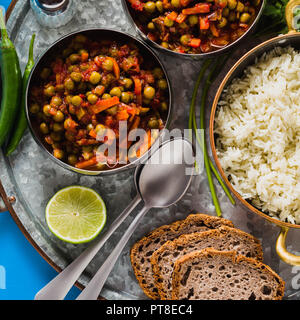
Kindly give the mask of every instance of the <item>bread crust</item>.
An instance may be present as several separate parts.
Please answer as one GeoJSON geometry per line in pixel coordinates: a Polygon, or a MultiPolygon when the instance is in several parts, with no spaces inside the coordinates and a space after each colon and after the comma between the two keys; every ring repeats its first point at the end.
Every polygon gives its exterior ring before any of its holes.
{"type": "Polygon", "coordinates": [[[284,293],[285,283],[278,274],[273,271],[270,267],[255,259],[246,257],[242,255],[238,255],[236,251],[219,251],[212,248],[207,248],[205,249],[191,252],[176,260],[174,267],[174,271],[172,277],[172,300],[178,300],[179,295],[180,283],[181,279],[180,270],[182,265],[196,258],[211,256],[221,256],[219,255],[227,256],[231,258],[233,264],[238,264],[244,261],[248,263],[253,265],[262,272],[268,273],[272,276],[277,279],[278,284],[277,295],[273,300],[282,300],[284,293]]]}
{"type": "MultiPolygon", "coordinates": [[[[182,231],[186,228],[191,225],[198,225],[203,228],[212,229],[218,228],[222,226],[234,227],[233,223],[226,219],[199,213],[195,214],[190,214],[186,219],[182,220],[176,221],[169,225],[164,225],[154,230],[134,244],[131,250],[130,255],[131,263],[136,277],[138,281],[140,286],[146,295],[150,298],[156,300],[161,298],[156,288],[152,289],[152,290],[148,288],[148,283],[145,282],[145,277],[143,273],[137,260],[137,258],[139,255],[139,248],[142,246],[146,246],[150,243],[161,237],[168,232],[173,233],[175,238],[182,234],[182,231]]],[[[152,272],[151,265],[150,266],[150,272],[152,272]]]]}
{"type": "Polygon", "coordinates": [[[151,262],[153,274],[155,285],[157,287],[161,300],[167,300],[169,299],[168,295],[169,289],[164,286],[163,278],[161,272],[161,267],[159,262],[163,255],[166,250],[175,252],[178,247],[185,247],[192,243],[208,238],[222,238],[226,236],[226,234],[237,234],[242,237],[253,246],[256,256],[255,258],[259,261],[263,261],[263,252],[262,247],[260,241],[253,236],[243,231],[238,229],[225,226],[221,226],[220,228],[199,233],[199,232],[188,234],[183,235],[171,241],[168,241],[163,245],[156,251],[155,251],[151,257],[151,262]]]}

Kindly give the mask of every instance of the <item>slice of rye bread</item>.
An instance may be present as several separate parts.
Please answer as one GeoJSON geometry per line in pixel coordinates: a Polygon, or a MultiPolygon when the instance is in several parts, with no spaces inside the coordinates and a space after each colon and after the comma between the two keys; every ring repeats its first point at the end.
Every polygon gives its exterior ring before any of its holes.
{"type": "Polygon", "coordinates": [[[232,222],[225,219],[198,213],[199,214],[191,214],[184,220],[177,221],[169,225],[162,226],[156,229],[136,243],[132,247],[130,256],[133,269],[139,283],[145,294],[152,299],[160,299],[156,286],[155,288],[150,259],[153,253],[168,240],[172,240],[181,235],[196,232],[205,231],[218,228],[225,225],[230,227],[234,227],[232,222]]]}
{"type": "Polygon", "coordinates": [[[151,260],[152,267],[155,284],[158,289],[159,294],[162,300],[167,300],[171,299],[172,281],[172,274],[175,261],[186,254],[196,250],[201,250],[210,247],[223,251],[234,250],[247,257],[254,258],[261,261],[263,257],[263,253],[261,245],[259,241],[251,235],[238,229],[225,226],[221,226],[220,228],[200,233],[197,232],[192,234],[183,235],[172,241],[167,242],[162,246],[152,255],[151,260]]]}
{"type": "Polygon", "coordinates": [[[284,281],[268,266],[254,259],[239,255],[234,251],[218,251],[212,248],[208,248],[203,250],[191,252],[177,260],[174,266],[172,300],[181,300],[185,299],[192,300],[282,300],[284,293],[284,281]]]}

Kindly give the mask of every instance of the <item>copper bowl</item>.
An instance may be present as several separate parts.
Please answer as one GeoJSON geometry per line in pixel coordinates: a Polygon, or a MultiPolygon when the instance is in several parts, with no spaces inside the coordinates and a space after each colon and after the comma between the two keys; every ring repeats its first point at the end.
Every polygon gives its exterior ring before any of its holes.
{"type": "Polygon", "coordinates": [[[210,144],[212,149],[212,153],[218,169],[228,187],[239,201],[243,203],[250,211],[271,222],[282,228],[276,243],[276,250],[281,259],[285,262],[292,265],[300,265],[300,257],[290,253],[287,251],[285,243],[286,238],[289,228],[300,229],[300,225],[280,221],[272,217],[258,209],[245,199],[236,191],[228,179],[222,167],[217,155],[216,151],[214,129],[215,119],[215,115],[222,92],[231,82],[234,78],[241,77],[246,67],[255,63],[256,58],[278,46],[282,47],[291,46],[300,51],[300,33],[290,33],[285,35],[279,36],[266,41],[253,48],[237,61],[227,74],[220,85],[214,99],[210,119],[210,144]]]}

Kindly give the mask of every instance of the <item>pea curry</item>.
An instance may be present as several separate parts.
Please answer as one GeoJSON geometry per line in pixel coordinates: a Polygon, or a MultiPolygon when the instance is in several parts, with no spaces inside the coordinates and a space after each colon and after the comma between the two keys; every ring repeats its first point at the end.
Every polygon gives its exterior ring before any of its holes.
{"type": "MultiPolygon", "coordinates": [[[[107,162],[100,162],[97,154],[100,145],[116,143],[117,151],[114,167],[120,156],[120,145],[125,143],[119,140],[119,121],[127,121],[128,133],[137,128],[145,130],[145,138],[149,137],[151,129],[163,129],[168,112],[168,102],[169,97],[168,84],[163,71],[158,65],[152,65],[145,61],[136,44],[120,44],[113,41],[104,40],[94,41],[81,34],[72,39],[68,46],[63,49],[55,59],[39,71],[38,79],[30,89],[29,98],[29,111],[32,122],[36,124],[43,141],[56,158],[80,169],[97,170],[108,169],[107,162]],[[96,138],[99,134],[105,136],[103,142],[96,138]],[[113,135],[105,134],[106,130],[114,133],[113,135]]],[[[150,148],[152,139],[150,135],[150,139],[145,139],[144,151],[150,148]]],[[[126,149],[133,143],[126,139],[126,149]]]]}
{"type": "Polygon", "coordinates": [[[134,18],[141,31],[145,33],[149,39],[157,43],[165,48],[176,52],[188,54],[196,54],[205,53],[217,50],[224,47],[233,42],[243,35],[249,28],[255,19],[261,7],[261,0],[209,0],[205,1],[183,0],[166,0],[158,1],[136,0],[127,0],[134,18]]]}

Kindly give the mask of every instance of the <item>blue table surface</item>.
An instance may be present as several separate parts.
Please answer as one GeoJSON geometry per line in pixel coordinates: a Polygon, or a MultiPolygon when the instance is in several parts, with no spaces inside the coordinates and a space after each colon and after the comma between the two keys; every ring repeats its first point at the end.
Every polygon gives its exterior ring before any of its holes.
{"type": "MultiPolygon", "coordinates": [[[[37,292],[58,274],[39,254],[30,244],[19,229],[8,212],[0,213],[0,300],[32,300],[37,292]]],[[[73,300],[81,291],[75,287],[74,287],[67,296],[67,299],[73,300]]],[[[6,9],[7,9],[11,1],[7,0],[0,0],[0,5],[6,9]]]]}

